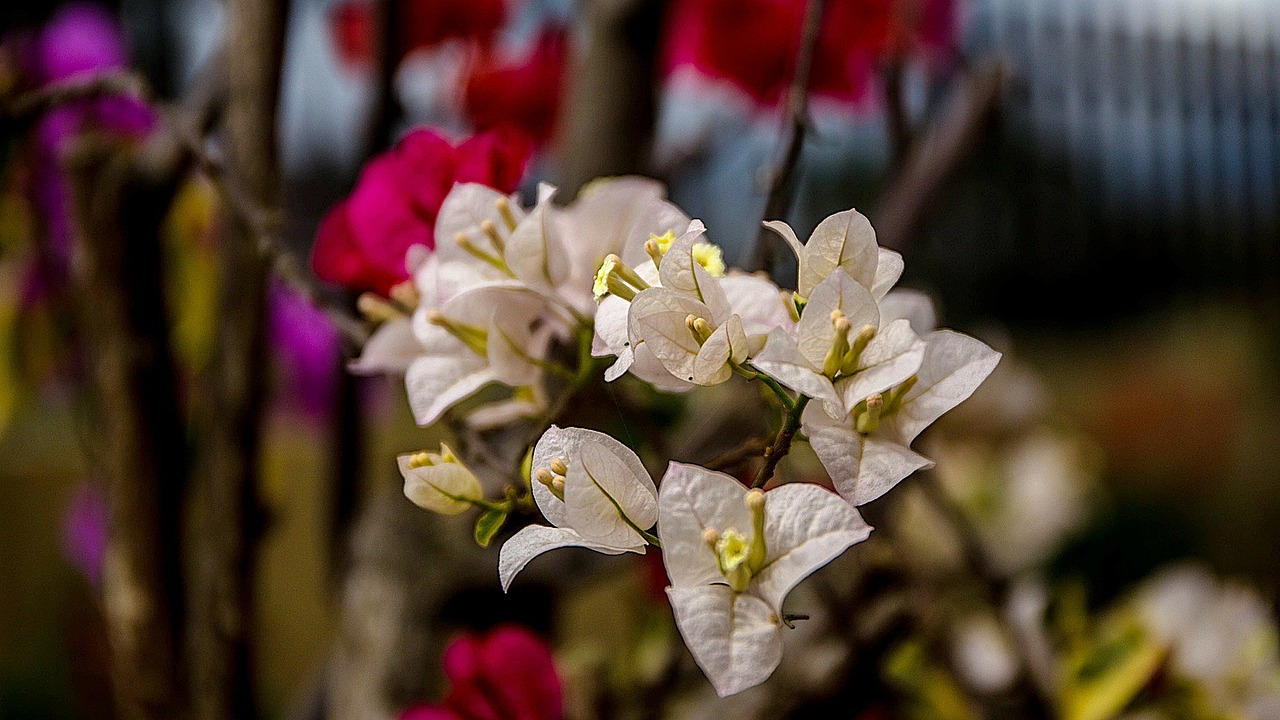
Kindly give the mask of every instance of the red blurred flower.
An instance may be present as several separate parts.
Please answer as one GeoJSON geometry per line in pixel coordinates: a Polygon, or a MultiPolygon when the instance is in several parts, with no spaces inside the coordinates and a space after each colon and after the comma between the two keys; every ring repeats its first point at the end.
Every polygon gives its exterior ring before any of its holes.
{"type": "MultiPolygon", "coordinates": [[[[779,103],[793,75],[807,0],[678,0],[670,13],[663,65],[668,73],[682,67],[692,67],[702,73],[731,82],[762,106],[779,103]]],[[[953,0],[829,0],[815,52],[811,83],[812,94],[850,102],[863,96],[875,63],[887,54],[905,52],[917,44],[940,44],[950,37],[953,0]]]]}
{"type": "MultiPolygon", "coordinates": [[[[434,47],[450,39],[472,40],[487,45],[506,19],[507,0],[402,0],[397,19],[397,59],[414,50],[434,47]]],[[[381,13],[385,5],[371,0],[347,0],[332,5],[330,19],[332,36],[340,57],[346,64],[371,63],[380,42],[379,31],[381,13]]]]}
{"type": "Polygon", "coordinates": [[[567,37],[562,29],[543,30],[531,54],[522,60],[512,61],[498,58],[489,52],[482,52],[469,68],[464,83],[463,109],[474,127],[481,130],[506,125],[519,128],[541,144],[549,140],[554,131],[567,56],[567,37]]]}
{"type": "Polygon", "coordinates": [[[484,635],[467,634],[452,642],[444,652],[441,665],[452,686],[441,704],[414,706],[401,714],[400,720],[560,720],[563,714],[562,689],[550,649],[545,642],[529,631],[517,625],[498,626],[484,635]]]}
{"type": "Polygon", "coordinates": [[[421,129],[410,132],[392,149],[368,161],[353,192],[329,212],[319,225],[311,265],[320,279],[357,290],[372,290],[386,295],[391,286],[410,277],[405,267],[405,254],[414,244],[434,248],[434,223],[442,201],[456,182],[475,182],[509,193],[518,186],[531,152],[529,141],[516,131],[501,129],[478,134],[455,146],[431,129],[421,129]]]}

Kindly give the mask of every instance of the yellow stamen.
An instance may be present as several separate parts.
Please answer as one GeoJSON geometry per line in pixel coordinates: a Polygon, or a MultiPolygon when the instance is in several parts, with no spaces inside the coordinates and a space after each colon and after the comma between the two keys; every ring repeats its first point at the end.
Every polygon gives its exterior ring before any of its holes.
{"type": "Polygon", "coordinates": [[[490,220],[485,219],[480,224],[480,228],[489,240],[500,256],[505,250],[505,243],[500,234],[496,225],[490,220]]]}
{"type": "Polygon", "coordinates": [[[509,232],[515,230],[517,223],[507,198],[502,197],[495,200],[495,205],[501,217],[509,232]]]}
{"type": "Polygon", "coordinates": [[[366,292],[360,295],[357,300],[357,309],[362,316],[371,321],[377,323],[387,322],[403,315],[394,306],[378,295],[366,292]]]}

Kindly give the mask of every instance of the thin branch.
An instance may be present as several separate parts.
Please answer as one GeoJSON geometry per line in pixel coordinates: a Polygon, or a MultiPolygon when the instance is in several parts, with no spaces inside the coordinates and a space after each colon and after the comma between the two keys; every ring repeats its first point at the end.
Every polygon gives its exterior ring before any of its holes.
{"type": "MultiPolygon", "coordinates": [[[[788,124],[788,135],[781,162],[772,174],[770,190],[763,214],[763,220],[785,219],[794,197],[799,162],[809,121],[808,102],[812,66],[827,0],[809,0],[804,17],[801,40],[795,70],[787,97],[786,115],[788,124]]],[[[777,245],[781,239],[762,227],[758,232],[751,259],[746,269],[772,271],[777,245]]]]}
{"type": "Polygon", "coordinates": [[[771,445],[770,441],[760,438],[750,438],[740,446],[726,451],[714,457],[703,465],[709,469],[721,471],[734,469],[762,454],[771,445]]]}
{"type": "Polygon", "coordinates": [[[145,79],[133,72],[118,71],[98,74],[56,82],[14,97],[11,101],[0,104],[0,123],[15,125],[19,127],[34,121],[47,112],[65,104],[107,96],[128,96],[146,102],[151,95],[145,79]]]}
{"type": "Polygon", "coordinates": [[[941,187],[973,153],[984,132],[997,116],[1003,96],[1006,74],[1003,64],[996,60],[979,65],[965,81],[962,88],[938,120],[914,146],[900,172],[883,194],[872,215],[879,244],[903,252],[911,235],[920,224],[941,187]]]}
{"type": "Polygon", "coordinates": [[[801,425],[801,418],[810,398],[802,394],[796,401],[793,407],[789,408],[784,418],[783,424],[771,446],[765,450],[764,458],[765,462],[752,483],[752,488],[763,488],[772,477],[779,462],[789,453],[793,440],[801,425]]]}

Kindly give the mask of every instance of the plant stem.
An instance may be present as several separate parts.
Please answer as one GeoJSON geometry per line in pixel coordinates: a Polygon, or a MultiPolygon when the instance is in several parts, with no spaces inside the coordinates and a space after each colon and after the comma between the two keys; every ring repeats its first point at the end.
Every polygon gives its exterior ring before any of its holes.
{"type": "Polygon", "coordinates": [[[782,425],[772,445],[766,449],[764,457],[765,461],[764,465],[756,476],[752,484],[752,488],[763,488],[767,482],[771,479],[778,464],[789,452],[794,438],[800,427],[802,414],[810,399],[809,397],[801,395],[787,411],[782,425]]]}

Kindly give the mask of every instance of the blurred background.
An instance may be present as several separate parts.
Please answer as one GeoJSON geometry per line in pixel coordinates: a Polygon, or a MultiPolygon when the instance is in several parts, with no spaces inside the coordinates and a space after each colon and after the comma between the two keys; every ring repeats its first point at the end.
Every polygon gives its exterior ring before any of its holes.
{"type": "MultiPolygon", "coordinates": [[[[827,213],[858,206],[906,261],[905,284],[935,295],[945,324],[975,334],[1016,359],[1006,394],[1035,407],[1036,423],[1072,438],[1089,481],[1068,480],[1074,509],[1042,560],[1052,577],[1085,579],[1097,607],[1169,561],[1195,557],[1219,575],[1242,578],[1273,608],[1280,586],[1280,124],[1280,2],[1259,0],[829,0],[811,85],[811,120],[789,218],[802,237],[827,213]]],[[[365,160],[424,122],[456,137],[495,127],[517,127],[536,148],[521,188],[556,181],[567,199],[591,177],[637,171],[662,179],[676,204],[707,223],[731,264],[747,262],[787,125],[784,110],[805,2],[791,0],[292,0],[288,9],[278,122],[284,239],[304,257],[326,212],[352,189],[365,160]]],[[[59,166],[76,135],[88,131],[143,138],[154,121],[143,106],[94,100],[21,123],[6,113],[0,165],[0,718],[113,718],[99,589],[106,529],[104,482],[81,360],[68,325],[68,268],[74,256],[68,183],[59,166]]],[[[436,532],[405,511],[394,455],[429,445],[394,381],[345,375],[341,337],[304,299],[272,283],[267,308],[269,350],[259,492],[266,512],[256,575],[258,703],[266,717],[307,716],[319,677],[342,644],[343,574],[377,551],[378,538],[350,529],[382,524],[407,534],[436,532]]],[[[21,1],[0,7],[0,92],[9,97],[90,70],[136,69],[160,102],[184,98],[219,51],[227,9],[217,0],[125,0],[115,3],[21,1]]],[[[198,177],[182,184],[162,228],[177,382],[197,397],[216,342],[216,193],[198,177]]],[[[473,603],[500,603],[483,567],[474,581],[453,582],[440,610],[462,626],[473,603]]],[[[535,589],[496,612],[545,628],[551,624],[546,598],[535,589]]],[[[408,687],[431,686],[434,668],[400,668],[408,687]]],[[[1035,505],[1008,520],[1015,527],[1043,522],[1035,505]]],[[[436,583],[442,561],[432,563],[417,582],[436,583]]],[[[956,430],[960,437],[982,424],[977,411],[956,430]]]]}

